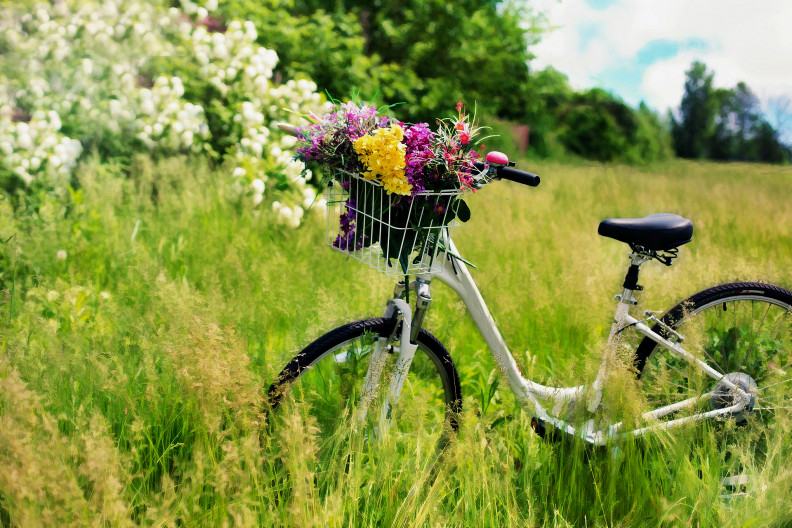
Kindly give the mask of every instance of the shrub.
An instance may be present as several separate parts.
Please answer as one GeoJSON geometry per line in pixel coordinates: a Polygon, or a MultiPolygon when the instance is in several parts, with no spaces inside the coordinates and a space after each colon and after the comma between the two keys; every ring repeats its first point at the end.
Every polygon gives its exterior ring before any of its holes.
{"type": "Polygon", "coordinates": [[[255,207],[275,201],[279,218],[281,208],[288,207],[293,214],[283,222],[297,227],[306,202],[314,201],[315,191],[305,188],[311,173],[292,159],[294,140],[275,128],[276,121],[297,122],[299,115],[320,109],[321,102],[314,83],[306,79],[273,84],[273,71],[278,59],[276,52],[256,44],[257,30],[252,22],[224,21],[211,17],[217,1],[209,0],[202,6],[185,0],[178,9],[160,2],[109,0],[104,2],[67,0],[52,5],[43,3],[25,11],[12,5],[0,24],[0,81],[7,91],[0,93],[0,184],[6,192],[29,191],[41,188],[64,196],[66,187],[76,184],[73,172],[81,153],[95,151],[104,159],[128,161],[135,152],[146,152],[155,157],[184,153],[206,156],[227,167],[229,185],[236,190],[235,197],[255,207]]]}

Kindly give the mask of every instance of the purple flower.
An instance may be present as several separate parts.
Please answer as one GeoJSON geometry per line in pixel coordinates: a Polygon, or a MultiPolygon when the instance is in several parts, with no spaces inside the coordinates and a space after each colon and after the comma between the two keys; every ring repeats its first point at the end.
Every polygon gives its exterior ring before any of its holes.
{"type": "Polygon", "coordinates": [[[419,123],[410,127],[405,130],[403,142],[405,145],[405,173],[412,188],[412,197],[424,191],[426,187],[427,172],[426,169],[427,163],[434,157],[432,145],[435,138],[427,123],[419,123]]]}
{"type": "Polygon", "coordinates": [[[390,124],[390,119],[386,117],[380,117],[374,106],[349,102],[334,107],[334,111],[327,114],[318,122],[300,128],[299,136],[300,140],[296,149],[299,158],[305,162],[314,162],[327,167],[331,170],[342,170],[350,172],[356,172],[363,168],[353,147],[353,142],[361,137],[390,124]]]}
{"type": "Polygon", "coordinates": [[[362,249],[365,235],[357,236],[355,231],[356,223],[356,202],[354,198],[349,198],[345,204],[345,211],[339,217],[339,229],[340,233],[333,242],[333,246],[345,251],[354,249],[358,250],[362,249]]]}

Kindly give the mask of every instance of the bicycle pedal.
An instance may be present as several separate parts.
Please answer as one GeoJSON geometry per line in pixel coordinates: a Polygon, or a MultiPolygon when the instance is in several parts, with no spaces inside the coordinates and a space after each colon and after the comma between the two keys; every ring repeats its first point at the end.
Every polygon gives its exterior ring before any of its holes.
{"type": "Polygon", "coordinates": [[[750,481],[749,476],[742,474],[723,478],[721,482],[725,492],[720,494],[718,498],[729,500],[743,498],[748,496],[747,487],[750,481]]]}
{"type": "Polygon", "coordinates": [[[546,430],[544,425],[537,417],[531,417],[530,425],[533,430],[540,438],[544,438],[546,434],[546,430]]]}
{"type": "Polygon", "coordinates": [[[721,482],[723,487],[731,490],[735,490],[744,488],[749,482],[749,476],[742,474],[723,478],[721,482]]]}

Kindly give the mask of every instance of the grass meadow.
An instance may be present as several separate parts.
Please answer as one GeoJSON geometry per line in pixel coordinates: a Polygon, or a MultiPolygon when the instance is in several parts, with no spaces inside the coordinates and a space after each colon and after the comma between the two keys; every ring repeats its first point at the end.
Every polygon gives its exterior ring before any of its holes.
{"type": "MultiPolygon", "coordinates": [[[[88,161],[78,170],[81,186],[67,201],[41,200],[25,205],[0,200],[2,302],[0,312],[0,526],[788,526],[792,521],[792,447],[784,443],[743,497],[723,498],[714,428],[695,426],[622,445],[618,455],[586,450],[576,441],[553,443],[536,437],[503,384],[496,391],[497,368],[460,302],[441,284],[433,287],[434,305],[425,326],[447,346],[462,377],[465,409],[458,438],[440,459],[427,444],[363,443],[351,433],[336,459],[318,464],[312,428],[296,416],[279,429],[268,428],[263,410],[267,388],[289,358],[323,332],[350,320],[380,315],[393,283],[324,246],[324,220],[315,215],[297,230],[278,227],[268,213],[256,215],[226,199],[222,177],[201,164],[178,158],[156,162],[140,158],[127,169],[88,161]]],[[[792,289],[792,168],[676,161],[645,168],[540,162],[528,167],[543,176],[542,186],[531,190],[506,181],[493,184],[469,199],[473,219],[454,234],[459,251],[479,268],[473,274],[523,372],[538,381],[566,383],[594,373],[628,262],[626,245],[596,235],[600,219],[672,211],[694,221],[694,237],[670,268],[654,263],[643,266],[641,308],[662,310],[706,287],[733,280],[763,280],[792,289]]]]}

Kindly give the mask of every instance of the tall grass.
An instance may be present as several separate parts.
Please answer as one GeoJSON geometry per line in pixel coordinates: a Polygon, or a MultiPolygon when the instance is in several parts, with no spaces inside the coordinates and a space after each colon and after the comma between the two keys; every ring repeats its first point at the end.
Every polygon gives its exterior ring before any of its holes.
{"type": "MultiPolygon", "coordinates": [[[[452,353],[462,377],[465,409],[458,438],[440,458],[431,446],[365,442],[351,431],[339,430],[336,455],[319,465],[311,421],[295,414],[279,429],[268,428],[263,411],[267,386],[294,353],[325,331],[347,321],[379,314],[393,284],[324,247],[322,221],[317,218],[296,231],[278,229],[266,211],[256,215],[226,200],[221,178],[202,165],[184,160],[151,161],[141,158],[122,177],[122,168],[90,162],[80,168],[80,185],[68,206],[44,198],[28,203],[0,202],[2,304],[0,350],[0,525],[49,525],[480,526],[729,526],[782,524],[791,520],[789,447],[781,445],[746,498],[723,499],[715,427],[704,426],[619,445],[617,450],[590,451],[574,440],[555,444],[536,437],[505,388],[487,392],[497,377],[495,365],[459,301],[438,284],[432,292],[436,300],[426,325],[452,353]]],[[[625,245],[596,236],[596,225],[602,218],[674,211],[694,220],[694,238],[670,269],[655,263],[644,266],[642,308],[661,310],[710,285],[735,279],[765,280],[792,287],[792,170],[761,166],[676,162],[649,168],[544,163],[532,168],[544,177],[541,187],[529,190],[507,182],[494,184],[470,199],[474,219],[454,235],[460,249],[480,270],[473,273],[523,371],[539,381],[570,382],[594,370],[627,263],[625,245]]]]}

